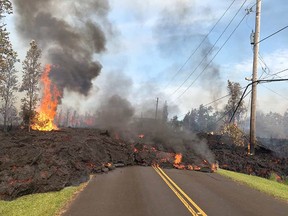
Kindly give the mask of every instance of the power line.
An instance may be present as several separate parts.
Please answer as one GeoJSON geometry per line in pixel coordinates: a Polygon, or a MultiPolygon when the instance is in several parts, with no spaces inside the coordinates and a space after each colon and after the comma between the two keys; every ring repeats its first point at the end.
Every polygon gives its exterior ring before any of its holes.
{"type": "MultiPolygon", "coordinates": [[[[203,105],[205,107],[209,106],[209,105],[221,100],[230,96],[231,94],[230,93],[226,95],[214,100],[214,101],[208,103],[203,105]]],[[[182,114],[177,117],[180,117],[185,116],[187,113],[186,114],[182,114]]],[[[246,88],[247,87],[243,87],[239,90],[242,90],[246,88]]]]}
{"type": "Polygon", "coordinates": [[[198,79],[205,71],[215,58],[223,48],[235,32],[243,21],[247,15],[248,14],[245,14],[238,24],[234,29],[226,40],[217,52],[209,62],[200,73],[186,89],[176,98],[178,99],[188,91],[188,90],[198,79]]]}
{"type": "Polygon", "coordinates": [[[279,96],[287,100],[288,102],[288,98],[278,93],[270,88],[266,87],[268,86],[262,85],[262,87],[263,87],[274,93],[279,96]]]}
{"type": "MultiPolygon", "coordinates": [[[[232,111],[233,111],[233,108],[231,108],[231,109],[225,112],[222,117],[219,118],[216,122],[216,123],[220,121],[232,111]]],[[[248,96],[251,92],[251,89],[242,99],[240,102],[240,104],[242,100],[248,96]]]]}
{"type": "Polygon", "coordinates": [[[243,99],[244,96],[243,96],[247,90],[249,86],[250,86],[256,83],[257,84],[261,83],[276,82],[284,81],[288,81],[288,79],[276,79],[260,80],[261,79],[254,81],[248,84],[245,89],[239,102],[230,120],[230,122],[231,122],[235,115],[235,112],[236,114],[238,107],[239,109],[240,104],[243,99]]]}
{"type": "Polygon", "coordinates": [[[279,71],[273,74],[268,75],[270,76],[265,77],[265,79],[269,77],[276,76],[277,75],[285,72],[288,71],[288,68],[285,69],[280,71],[279,71]]]}
{"type": "MultiPolygon", "coordinates": [[[[228,94],[217,99],[202,106],[205,106],[203,107],[209,106],[209,105],[221,100],[231,95],[231,93],[228,94]]],[[[245,87],[244,87],[239,90],[241,90],[245,89],[245,87]]]]}
{"type": "Polygon", "coordinates": [[[246,92],[248,88],[251,84],[251,83],[247,85],[243,93],[242,94],[242,95],[233,113],[230,119],[229,123],[231,123],[237,111],[240,106],[242,101],[247,95],[251,93],[252,90],[251,90],[245,95],[246,92]]]}
{"type": "MultiPolygon", "coordinates": [[[[214,48],[218,42],[222,37],[232,23],[243,7],[247,1],[248,0],[245,0],[241,6],[233,17],[225,28],[221,34],[217,39],[216,41],[206,54],[201,61],[197,66],[188,76],[182,83],[171,95],[171,96],[175,94],[189,79],[201,65],[212,51],[214,50],[214,48]]],[[[241,23],[243,20],[242,18],[241,23]]],[[[217,55],[219,52],[218,50],[217,55]]],[[[246,13],[245,16],[247,15],[246,13]]],[[[233,32],[234,34],[234,31],[233,32]]]]}
{"type": "Polygon", "coordinates": [[[259,41],[258,43],[260,43],[273,36],[286,29],[287,27],[288,29],[288,25],[284,27],[279,30],[264,38],[259,41]]]}
{"type": "Polygon", "coordinates": [[[206,106],[205,107],[210,105],[225,98],[231,95],[232,94],[228,94],[224,96],[222,96],[222,97],[215,100],[207,104],[206,104],[202,106],[206,106]]]}
{"type": "Polygon", "coordinates": [[[198,50],[204,42],[215,28],[225,15],[235,2],[237,0],[233,0],[233,1],[222,15],[214,25],[208,33],[202,40],[195,50],[192,53],[187,59],[184,63],[178,70],[174,75],[171,80],[170,80],[165,88],[166,90],[169,85],[175,78],[186,65],[192,57],[198,50]]]}

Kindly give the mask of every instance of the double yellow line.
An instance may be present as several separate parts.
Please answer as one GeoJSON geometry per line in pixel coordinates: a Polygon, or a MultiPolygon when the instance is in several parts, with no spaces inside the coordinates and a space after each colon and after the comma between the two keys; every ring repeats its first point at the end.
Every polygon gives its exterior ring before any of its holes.
{"type": "Polygon", "coordinates": [[[159,175],[169,187],[175,194],[180,200],[188,210],[193,216],[207,216],[207,215],[191,198],[178,186],[173,181],[158,165],[152,165],[153,168],[159,175]]]}

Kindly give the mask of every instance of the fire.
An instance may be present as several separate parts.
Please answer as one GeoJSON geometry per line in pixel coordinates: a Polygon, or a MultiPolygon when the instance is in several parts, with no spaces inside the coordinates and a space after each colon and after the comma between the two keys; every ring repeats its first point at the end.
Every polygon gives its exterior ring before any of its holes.
{"type": "Polygon", "coordinates": [[[185,169],[185,165],[181,164],[182,160],[182,155],[183,154],[179,153],[175,155],[175,158],[173,166],[178,169],[185,169]]]}
{"type": "Polygon", "coordinates": [[[176,154],[175,157],[174,164],[180,164],[182,160],[182,154],[180,153],[178,154],[176,154]]]}
{"type": "Polygon", "coordinates": [[[211,166],[211,172],[216,172],[218,169],[218,163],[212,163],[211,166]]]}
{"type": "Polygon", "coordinates": [[[51,65],[47,64],[49,65],[46,65],[45,69],[41,77],[41,83],[43,86],[43,93],[40,106],[39,107],[37,111],[38,113],[33,120],[35,123],[31,126],[33,130],[45,131],[58,130],[58,128],[54,123],[54,119],[56,115],[57,108],[61,94],[56,85],[52,83],[49,77],[49,74],[51,70],[51,65]]]}

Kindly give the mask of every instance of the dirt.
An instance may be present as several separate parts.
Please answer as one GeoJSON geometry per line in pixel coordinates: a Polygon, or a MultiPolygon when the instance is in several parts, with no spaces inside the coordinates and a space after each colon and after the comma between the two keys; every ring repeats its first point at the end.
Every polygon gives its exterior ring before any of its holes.
{"type": "MultiPolygon", "coordinates": [[[[12,200],[18,197],[28,194],[52,191],[56,191],[68,186],[77,185],[88,180],[90,175],[94,173],[106,173],[116,168],[125,166],[140,165],[148,166],[154,163],[160,164],[163,167],[173,167],[175,153],[168,149],[157,149],[157,146],[146,145],[142,142],[130,143],[114,137],[107,131],[102,131],[95,129],[76,129],[68,128],[57,131],[45,132],[33,131],[29,133],[25,130],[15,130],[8,133],[0,132],[0,199],[7,200],[12,200]]],[[[223,143],[217,136],[202,135],[200,137],[208,140],[209,147],[215,155],[220,167],[231,170],[260,176],[268,178],[273,171],[280,176],[288,176],[287,158],[280,158],[276,156],[270,151],[266,149],[259,149],[254,157],[247,156],[245,149],[232,146],[227,143],[223,143]]],[[[182,164],[186,169],[188,164],[195,165],[205,168],[209,164],[202,164],[205,159],[197,155],[193,151],[188,149],[183,155],[183,160],[182,164]]]]}

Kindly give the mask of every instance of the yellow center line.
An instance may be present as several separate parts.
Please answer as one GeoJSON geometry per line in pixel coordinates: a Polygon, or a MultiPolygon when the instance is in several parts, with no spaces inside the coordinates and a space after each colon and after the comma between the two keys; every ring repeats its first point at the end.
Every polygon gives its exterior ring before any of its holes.
{"type": "Polygon", "coordinates": [[[198,215],[207,216],[207,215],[192,199],[177,185],[176,184],[159,166],[153,166],[154,170],[158,173],[165,182],[168,185],[181,201],[183,202],[182,200],[183,198],[187,204],[187,201],[182,197],[183,196],[191,203],[193,207],[197,209],[198,212],[197,213],[193,210],[193,212],[192,213],[189,209],[190,207],[192,210],[192,208],[188,203],[189,207],[189,208],[187,206],[184,202],[183,205],[184,204],[192,214],[193,215],[198,215]],[[182,199],[180,199],[178,195],[177,194],[178,194],[181,196],[182,199]],[[176,191],[178,193],[176,194],[175,191],[176,191]],[[180,195],[179,192],[181,193],[180,195]]]}
{"type": "Polygon", "coordinates": [[[152,166],[154,169],[160,176],[169,187],[175,194],[185,206],[188,210],[193,216],[197,216],[197,214],[189,204],[181,195],[181,193],[180,195],[174,187],[173,189],[173,187],[169,182],[166,178],[165,180],[165,178],[156,167],[152,166]]]}

